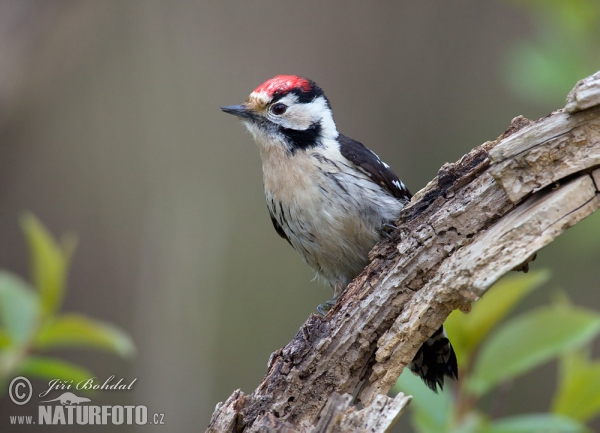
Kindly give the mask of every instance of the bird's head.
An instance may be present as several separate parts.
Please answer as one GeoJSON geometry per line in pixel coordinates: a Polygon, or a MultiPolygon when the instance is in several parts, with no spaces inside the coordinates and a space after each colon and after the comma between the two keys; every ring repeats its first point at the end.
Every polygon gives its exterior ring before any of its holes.
{"type": "Polygon", "coordinates": [[[322,90],[313,81],[293,75],[278,75],[257,87],[243,104],[220,108],[225,112],[241,118],[259,146],[285,146],[289,152],[294,153],[300,150],[322,145],[322,140],[328,138],[335,139],[338,135],[329,103],[322,90]]]}

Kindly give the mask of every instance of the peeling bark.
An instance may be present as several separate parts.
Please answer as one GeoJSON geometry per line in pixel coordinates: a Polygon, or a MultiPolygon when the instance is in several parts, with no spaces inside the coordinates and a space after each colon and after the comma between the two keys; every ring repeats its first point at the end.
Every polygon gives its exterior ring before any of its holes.
{"type": "Polygon", "coordinates": [[[312,314],[289,344],[272,355],[265,378],[253,393],[245,396],[239,389],[215,410],[207,432],[301,431],[312,432],[386,431],[401,414],[412,397],[401,394],[394,399],[387,396],[388,391],[424,341],[438,328],[454,308],[466,309],[505,273],[525,266],[539,249],[600,207],[600,72],[580,82],[569,95],[566,109],[557,111],[535,123],[518,116],[506,132],[496,140],[479,146],[453,164],[445,164],[431,182],[414,196],[410,204],[401,213],[397,229],[370,252],[372,262],[350,285],[340,300],[324,318],[312,314]],[[352,394],[365,406],[360,411],[354,404],[352,394]]]}

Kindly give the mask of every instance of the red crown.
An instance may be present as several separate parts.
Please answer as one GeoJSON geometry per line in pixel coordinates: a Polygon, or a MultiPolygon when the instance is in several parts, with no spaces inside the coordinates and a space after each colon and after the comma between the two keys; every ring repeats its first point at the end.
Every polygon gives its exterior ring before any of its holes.
{"type": "Polygon", "coordinates": [[[268,80],[256,88],[253,92],[259,93],[263,92],[270,96],[277,92],[286,93],[296,88],[300,88],[304,91],[311,91],[311,86],[310,81],[301,77],[293,75],[279,75],[268,80]]]}

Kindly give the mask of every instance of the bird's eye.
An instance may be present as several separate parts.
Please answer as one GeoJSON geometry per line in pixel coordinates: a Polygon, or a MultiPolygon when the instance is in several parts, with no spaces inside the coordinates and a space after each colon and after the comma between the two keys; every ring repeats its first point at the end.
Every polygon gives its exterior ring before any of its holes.
{"type": "Polygon", "coordinates": [[[271,112],[276,115],[281,115],[285,113],[288,107],[285,104],[281,103],[277,103],[271,107],[271,112]]]}

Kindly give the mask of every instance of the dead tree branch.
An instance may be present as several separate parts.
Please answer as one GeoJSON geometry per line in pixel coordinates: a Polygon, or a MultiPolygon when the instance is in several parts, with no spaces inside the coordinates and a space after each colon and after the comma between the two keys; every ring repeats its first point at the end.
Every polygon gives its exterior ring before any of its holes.
{"type": "Polygon", "coordinates": [[[387,431],[411,400],[402,394],[393,399],[387,396],[388,391],[424,341],[438,328],[454,308],[466,309],[503,275],[513,269],[523,267],[538,250],[600,207],[600,72],[577,84],[568,97],[566,107],[536,122],[517,116],[506,132],[496,140],[479,146],[453,164],[445,164],[434,179],[414,197],[410,205],[402,211],[397,231],[371,251],[372,262],[350,286],[338,304],[323,318],[312,314],[291,342],[271,356],[265,378],[253,393],[246,395],[238,390],[216,408],[207,432],[301,431],[310,432],[387,431]],[[352,403],[355,392],[365,408],[358,410],[352,403]]]}

